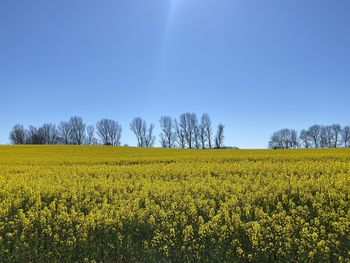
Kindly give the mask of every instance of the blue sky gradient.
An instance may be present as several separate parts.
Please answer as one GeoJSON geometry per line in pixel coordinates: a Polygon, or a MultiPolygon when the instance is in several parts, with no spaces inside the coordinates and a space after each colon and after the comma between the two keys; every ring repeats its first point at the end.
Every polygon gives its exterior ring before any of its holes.
{"type": "Polygon", "coordinates": [[[350,125],[350,1],[300,0],[287,1],[273,0],[103,0],[63,0],[57,1],[35,0],[28,1],[4,0],[0,4],[0,143],[8,143],[8,134],[15,123],[38,125],[48,122],[56,123],[78,114],[89,124],[95,124],[100,118],[114,118],[123,126],[122,142],[133,146],[136,142],[128,127],[130,122],[136,115],[156,124],[159,135],[158,120],[162,114],[177,117],[183,112],[208,112],[215,124],[222,122],[226,125],[226,145],[234,145],[243,148],[266,148],[271,133],[278,129],[287,127],[300,129],[316,123],[350,125]]]}

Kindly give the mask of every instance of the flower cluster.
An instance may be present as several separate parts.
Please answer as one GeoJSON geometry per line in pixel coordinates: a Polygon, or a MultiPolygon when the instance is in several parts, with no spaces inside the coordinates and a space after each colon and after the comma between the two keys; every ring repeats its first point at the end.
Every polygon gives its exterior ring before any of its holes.
{"type": "Polygon", "coordinates": [[[121,147],[31,146],[1,146],[0,151],[0,262],[269,262],[350,262],[350,149],[324,149],[276,151],[270,150],[209,150],[145,149],[121,147]]]}

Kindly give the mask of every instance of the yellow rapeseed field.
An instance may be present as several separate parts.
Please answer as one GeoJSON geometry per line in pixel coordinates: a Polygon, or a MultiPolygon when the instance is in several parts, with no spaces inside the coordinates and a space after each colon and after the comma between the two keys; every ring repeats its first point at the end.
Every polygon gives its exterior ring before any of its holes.
{"type": "Polygon", "coordinates": [[[276,262],[350,262],[350,149],[294,150],[193,150],[171,149],[145,149],[121,147],[57,146],[0,146],[0,262],[276,262]]]}

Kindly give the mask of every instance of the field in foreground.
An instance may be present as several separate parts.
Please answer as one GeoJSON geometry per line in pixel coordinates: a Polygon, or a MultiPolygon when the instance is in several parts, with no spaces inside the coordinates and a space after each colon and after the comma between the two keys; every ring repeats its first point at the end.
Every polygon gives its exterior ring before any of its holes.
{"type": "Polygon", "coordinates": [[[350,262],[350,150],[344,149],[322,150],[177,150],[100,147],[46,146],[0,146],[0,262],[144,262],[308,262],[350,262]]]}

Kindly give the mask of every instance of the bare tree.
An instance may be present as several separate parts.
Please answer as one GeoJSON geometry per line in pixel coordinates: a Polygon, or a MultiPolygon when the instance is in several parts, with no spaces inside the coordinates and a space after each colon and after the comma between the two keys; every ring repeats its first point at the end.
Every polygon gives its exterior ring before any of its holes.
{"type": "Polygon", "coordinates": [[[101,140],[104,145],[108,145],[119,146],[120,144],[121,135],[122,129],[118,122],[110,119],[101,119],[96,125],[97,129],[97,133],[99,136],[101,140]]]}
{"type": "Polygon", "coordinates": [[[25,144],[26,142],[26,132],[23,126],[24,125],[16,124],[13,128],[9,135],[9,138],[12,144],[25,144]]]}
{"type": "Polygon", "coordinates": [[[224,130],[225,126],[224,125],[220,123],[217,128],[217,133],[215,139],[215,144],[216,148],[221,148],[223,147],[224,135],[224,130]]]}
{"type": "Polygon", "coordinates": [[[49,123],[44,123],[43,126],[38,129],[39,138],[40,136],[42,139],[42,143],[45,144],[57,144],[59,140],[58,130],[57,129],[55,124],[49,123]]]}
{"type": "Polygon", "coordinates": [[[297,131],[296,131],[292,129],[282,129],[272,134],[269,144],[269,148],[278,149],[280,149],[297,148],[299,144],[298,141],[298,136],[297,131]]]}
{"type": "Polygon", "coordinates": [[[145,143],[144,144],[144,139],[146,131],[146,123],[139,117],[137,117],[133,119],[133,120],[130,124],[130,128],[133,132],[135,135],[137,139],[137,143],[138,147],[143,147],[145,143]]]}
{"type": "Polygon", "coordinates": [[[202,148],[201,147],[201,141],[202,143],[201,138],[201,129],[199,124],[198,126],[198,121],[194,129],[194,145],[196,149],[202,148]]]}
{"type": "Polygon", "coordinates": [[[332,124],[334,125],[324,126],[320,126],[321,131],[320,134],[320,139],[319,146],[322,148],[336,148],[340,145],[339,144],[341,133],[342,128],[341,127],[339,124],[332,124]]]}
{"type": "Polygon", "coordinates": [[[331,134],[332,132],[330,126],[326,126],[320,125],[320,132],[319,147],[322,148],[328,148],[331,143],[331,139],[332,135],[331,134]]]}
{"type": "Polygon", "coordinates": [[[298,132],[295,130],[291,129],[290,132],[290,147],[293,148],[298,148],[300,144],[299,143],[298,136],[298,132]]]}
{"type": "Polygon", "coordinates": [[[308,134],[312,143],[313,147],[315,148],[319,148],[321,144],[321,137],[322,127],[319,125],[312,125],[308,130],[308,134]]]}
{"type": "Polygon", "coordinates": [[[179,122],[179,126],[184,136],[184,138],[186,142],[187,143],[189,148],[192,148],[192,134],[193,130],[191,130],[188,126],[189,121],[190,117],[190,113],[184,113],[180,115],[179,122]]]}
{"type": "Polygon", "coordinates": [[[168,148],[167,141],[165,137],[162,137],[162,134],[160,134],[160,140],[159,141],[162,148],[168,148]]]}
{"type": "Polygon", "coordinates": [[[209,148],[212,148],[212,133],[211,120],[208,114],[206,113],[204,113],[201,118],[201,126],[200,124],[201,129],[201,133],[202,148],[205,148],[205,142],[207,142],[209,148]]]}
{"type": "Polygon", "coordinates": [[[276,132],[272,134],[269,142],[269,148],[274,149],[283,149],[284,147],[283,139],[281,137],[279,132],[276,132]]]}
{"type": "Polygon", "coordinates": [[[154,125],[155,124],[151,124],[148,128],[146,121],[142,120],[142,118],[136,116],[130,125],[130,128],[134,133],[137,139],[138,145],[140,147],[151,147],[154,145],[155,141],[155,135],[153,135],[154,125]]]}
{"type": "Polygon", "coordinates": [[[348,126],[346,126],[342,129],[341,134],[341,140],[345,148],[349,147],[350,139],[350,127],[348,126]]]}
{"type": "Polygon", "coordinates": [[[342,129],[341,125],[337,124],[333,124],[331,127],[332,131],[332,135],[334,135],[332,137],[333,141],[332,139],[333,144],[332,147],[337,148],[339,145],[339,143],[341,135],[342,129]]]}
{"type": "Polygon", "coordinates": [[[43,132],[39,132],[38,128],[34,127],[35,126],[30,125],[28,129],[26,131],[26,143],[29,144],[44,144],[44,139],[42,133],[43,132]]]}
{"type": "Polygon", "coordinates": [[[302,130],[301,131],[299,137],[302,143],[304,148],[310,148],[312,143],[311,141],[310,143],[310,137],[308,133],[309,132],[304,129],[302,130]]]}
{"type": "Polygon", "coordinates": [[[206,136],[206,132],[202,122],[201,123],[199,126],[199,134],[201,146],[202,149],[205,149],[206,147],[207,138],[206,136]]]}
{"type": "Polygon", "coordinates": [[[70,123],[66,121],[62,121],[58,126],[58,132],[60,139],[61,143],[66,144],[71,144],[72,142],[71,143],[72,136],[72,132],[70,123]]]}
{"type": "Polygon", "coordinates": [[[175,121],[175,127],[176,141],[179,147],[184,148],[188,145],[188,148],[203,148],[207,147],[212,148],[212,131],[211,122],[210,118],[208,114],[203,114],[201,118],[200,125],[197,116],[195,113],[187,113],[180,114],[179,122],[175,121]]]}
{"type": "Polygon", "coordinates": [[[155,142],[155,135],[153,135],[154,125],[152,122],[147,129],[147,125],[146,123],[147,132],[143,141],[144,141],[144,146],[147,147],[153,147],[153,146],[155,142]]]}
{"type": "Polygon", "coordinates": [[[284,147],[283,141],[280,137],[280,134],[277,132],[276,132],[272,134],[269,142],[269,148],[274,149],[283,149],[284,147]]]}
{"type": "Polygon", "coordinates": [[[86,144],[88,145],[92,145],[96,144],[96,138],[94,136],[95,129],[93,125],[88,125],[86,128],[86,136],[87,134],[86,140],[86,144]]]}
{"type": "Polygon", "coordinates": [[[175,142],[175,138],[176,136],[174,131],[174,125],[171,117],[166,116],[162,116],[160,119],[160,126],[162,131],[160,135],[160,140],[162,147],[166,148],[170,148],[174,147],[175,142]]]}
{"type": "Polygon", "coordinates": [[[178,124],[177,120],[175,118],[175,125],[176,141],[177,143],[180,148],[184,148],[186,147],[185,136],[184,132],[180,127],[178,124]]]}
{"type": "MultiPolygon", "coordinates": [[[[335,148],[339,146],[344,143],[343,136],[343,130],[340,124],[334,124],[326,126],[322,125],[315,125],[311,126],[308,130],[301,130],[299,138],[301,142],[303,147],[308,148],[335,148]]],[[[285,141],[290,141],[288,148],[292,147],[294,148],[299,147],[299,144],[296,130],[282,129],[272,135],[270,141],[269,146],[275,148],[287,148],[285,141]]],[[[344,137],[347,137],[346,133],[344,137]]],[[[349,136],[350,139],[350,133],[349,136]]]]}
{"type": "Polygon", "coordinates": [[[180,115],[179,124],[180,129],[183,131],[184,137],[187,144],[189,148],[193,148],[193,146],[195,142],[196,129],[198,129],[198,122],[197,115],[194,113],[184,113],[180,115]]]}
{"type": "Polygon", "coordinates": [[[80,145],[83,144],[85,137],[86,124],[84,123],[82,118],[77,116],[72,116],[69,121],[71,132],[71,142],[74,144],[80,145]]]}

